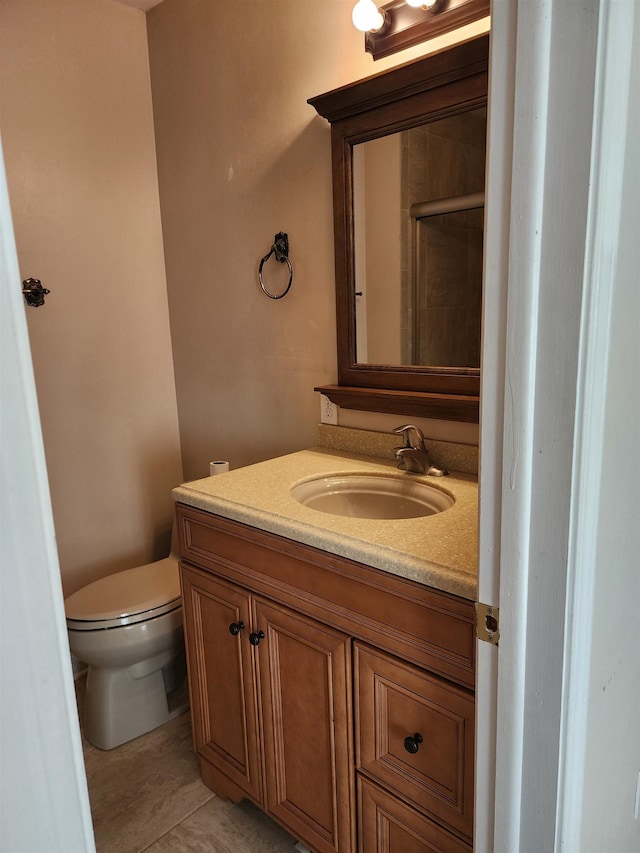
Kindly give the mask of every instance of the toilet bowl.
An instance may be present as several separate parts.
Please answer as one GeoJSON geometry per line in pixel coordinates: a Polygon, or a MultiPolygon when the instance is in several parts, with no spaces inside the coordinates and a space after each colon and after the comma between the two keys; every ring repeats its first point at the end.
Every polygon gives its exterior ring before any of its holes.
{"type": "Polygon", "coordinates": [[[69,643],[72,654],[88,666],[83,716],[83,733],[89,742],[100,749],[108,750],[152,730],[185,711],[188,706],[182,611],[177,557],[172,554],[165,559],[116,573],[91,583],[68,597],[65,602],[69,643]]]}

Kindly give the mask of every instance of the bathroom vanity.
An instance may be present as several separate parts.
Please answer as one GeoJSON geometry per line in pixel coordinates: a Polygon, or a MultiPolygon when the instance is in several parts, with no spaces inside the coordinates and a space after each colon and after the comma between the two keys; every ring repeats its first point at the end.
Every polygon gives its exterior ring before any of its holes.
{"type": "Polygon", "coordinates": [[[235,800],[250,799],[313,851],[471,851],[473,825],[476,482],[472,475],[453,475],[437,485],[455,499],[452,508],[430,517],[389,520],[346,518],[310,509],[291,498],[292,485],[329,473],[398,476],[393,462],[320,449],[293,454],[176,488],[182,585],[194,739],[205,783],[221,796],[235,800]]]}

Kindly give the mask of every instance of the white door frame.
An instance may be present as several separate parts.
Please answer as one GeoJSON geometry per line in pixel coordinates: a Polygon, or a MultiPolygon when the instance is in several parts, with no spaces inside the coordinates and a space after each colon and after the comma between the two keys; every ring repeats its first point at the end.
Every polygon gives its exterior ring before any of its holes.
{"type": "Polygon", "coordinates": [[[566,620],[556,835],[556,851],[616,849],[622,851],[640,850],[640,664],[640,578],[638,574],[640,499],[640,389],[636,372],[640,363],[640,213],[640,10],[636,2],[602,2],[597,63],[589,209],[579,361],[571,524],[569,533],[566,620]]]}

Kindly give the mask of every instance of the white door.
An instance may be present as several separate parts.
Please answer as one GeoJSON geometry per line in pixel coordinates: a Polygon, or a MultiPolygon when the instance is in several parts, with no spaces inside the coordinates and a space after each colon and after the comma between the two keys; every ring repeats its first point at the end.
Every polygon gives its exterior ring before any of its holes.
{"type": "Polygon", "coordinates": [[[51,506],[23,302],[2,154],[0,149],[0,415],[1,421],[0,556],[0,850],[36,853],[90,853],[95,850],[68,644],[51,506]]]}

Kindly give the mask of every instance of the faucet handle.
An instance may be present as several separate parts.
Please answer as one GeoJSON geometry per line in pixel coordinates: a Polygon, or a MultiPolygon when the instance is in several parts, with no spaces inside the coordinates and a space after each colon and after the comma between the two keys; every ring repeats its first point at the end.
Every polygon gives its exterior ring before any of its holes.
{"type": "Polygon", "coordinates": [[[417,426],[413,424],[406,424],[393,429],[393,433],[402,435],[405,443],[405,447],[419,448],[424,446],[424,435],[421,429],[417,426]],[[417,441],[414,445],[411,441],[410,435],[412,431],[416,433],[417,437],[417,441]]]}

